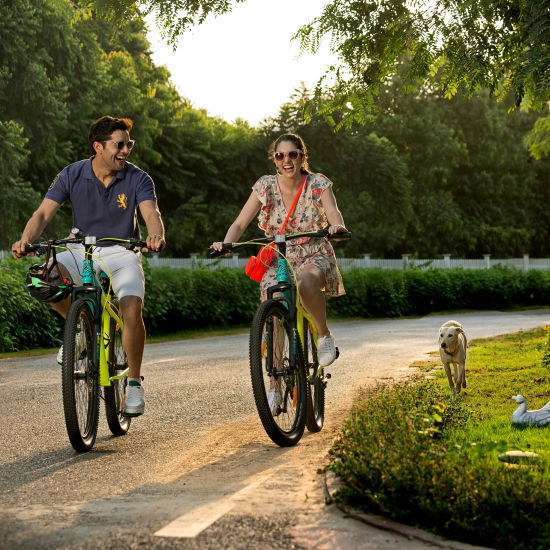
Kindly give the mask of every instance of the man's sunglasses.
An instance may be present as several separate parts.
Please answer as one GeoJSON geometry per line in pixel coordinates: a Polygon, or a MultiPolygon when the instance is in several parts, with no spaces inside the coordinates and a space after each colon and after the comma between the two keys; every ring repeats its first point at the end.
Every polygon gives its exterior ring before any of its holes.
{"type": "Polygon", "coordinates": [[[273,155],[274,159],[278,161],[284,160],[285,156],[287,156],[292,160],[296,160],[301,156],[302,152],[299,150],[292,150],[287,153],[279,152],[274,152],[273,155]]]}
{"type": "Polygon", "coordinates": [[[118,150],[122,150],[126,145],[130,151],[133,148],[135,144],[135,140],[121,141],[107,140],[103,140],[104,144],[108,141],[112,141],[116,146],[118,150]]]}

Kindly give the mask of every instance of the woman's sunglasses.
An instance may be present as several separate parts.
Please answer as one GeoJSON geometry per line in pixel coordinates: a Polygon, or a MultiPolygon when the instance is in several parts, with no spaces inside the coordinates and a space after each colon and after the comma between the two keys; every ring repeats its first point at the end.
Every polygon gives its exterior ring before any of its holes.
{"type": "Polygon", "coordinates": [[[302,152],[299,150],[292,150],[287,153],[279,152],[274,152],[273,155],[274,159],[278,161],[284,160],[285,156],[287,156],[292,160],[296,160],[301,156],[302,152]]]}
{"type": "Polygon", "coordinates": [[[105,144],[108,141],[112,141],[116,146],[118,150],[122,150],[124,147],[126,145],[130,151],[134,146],[135,142],[135,140],[121,141],[108,140],[104,140],[105,144]]]}

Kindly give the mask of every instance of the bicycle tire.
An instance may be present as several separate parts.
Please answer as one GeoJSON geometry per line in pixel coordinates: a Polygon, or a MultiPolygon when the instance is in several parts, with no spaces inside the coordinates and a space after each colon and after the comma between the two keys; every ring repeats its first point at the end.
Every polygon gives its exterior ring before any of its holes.
{"type": "Polygon", "coordinates": [[[63,348],[62,377],[62,391],[65,421],[69,439],[74,449],[79,452],[86,452],[92,449],[97,435],[99,412],[99,374],[95,358],[95,336],[94,323],[88,300],[78,299],[71,306],[65,324],[63,348]]]}
{"type": "Polygon", "coordinates": [[[322,428],[324,424],[325,406],[325,394],[326,382],[318,364],[316,345],[312,338],[312,333],[310,329],[308,320],[304,318],[304,358],[306,367],[308,387],[307,398],[306,428],[313,433],[319,432],[322,428]]]}
{"type": "Polygon", "coordinates": [[[301,346],[296,333],[296,340],[287,319],[288,311],[278,300],[267,300],[260,305],[255,314],[251,325],[249,351],[252,386],[257,410],[264,429],[273,442],[282,447],[295,445],[304,434],[307,400],[307,384],[301,346]],[[279,390],[280,402],[272,413],[268,397],[270,389],[279,390]],[[296,346],[296,365],[292,367],[289,360],[292,345],[296,346]]]}
{"type": "MultiPolygon", "coordinates": [[[[127,382],[127,377],[111,381],[111,385],[104,388],[105,411],[108,425],[110,430],[113,435],[118,436],[124,435],[127,433],[131,423],[131,418],[122,414],[127,382]]],[[[120,327],[111,316],[109,319],[109,351],[107,359],[108,363],[109,376],[113,376],[118,375],[127,368],[127,357],[122,345],[122,331],[120,327]]],[[[118,310],[118,300],[114,299],[110,301],[114,308],[118,310]]]]}

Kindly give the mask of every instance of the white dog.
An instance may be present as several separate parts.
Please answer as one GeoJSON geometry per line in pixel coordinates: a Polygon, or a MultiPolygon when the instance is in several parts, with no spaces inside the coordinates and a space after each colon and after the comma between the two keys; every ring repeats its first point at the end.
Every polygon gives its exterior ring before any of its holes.
{"type": "Polygon", "coordinates": [[[466,387],[466,373],[467,339],[462,325],[458,322],[450,319],[439,328],[439,351],[451,390],[460,393],[461,389],[466,387]],[[454,381],[451,370],[450,364],[453,364],[454,370],[454,381]]]}

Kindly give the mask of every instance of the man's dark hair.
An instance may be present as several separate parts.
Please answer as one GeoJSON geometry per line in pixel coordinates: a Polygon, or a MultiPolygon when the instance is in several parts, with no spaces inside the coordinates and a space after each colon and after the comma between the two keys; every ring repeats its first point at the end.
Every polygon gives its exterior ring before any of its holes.
{"type": "Polygon", "coordinates": [[[88,134],[89,143],[92,153],[95,154],[93,147],[93,142],[101,142],[108,141],[111,137],[112,133],[117,130],[121,130],[131,132],[133,125],[133,120],[126,118],[119,118],[108,116],[103,116],[92,123],[89,130],[89,136],[88,134]]]}

